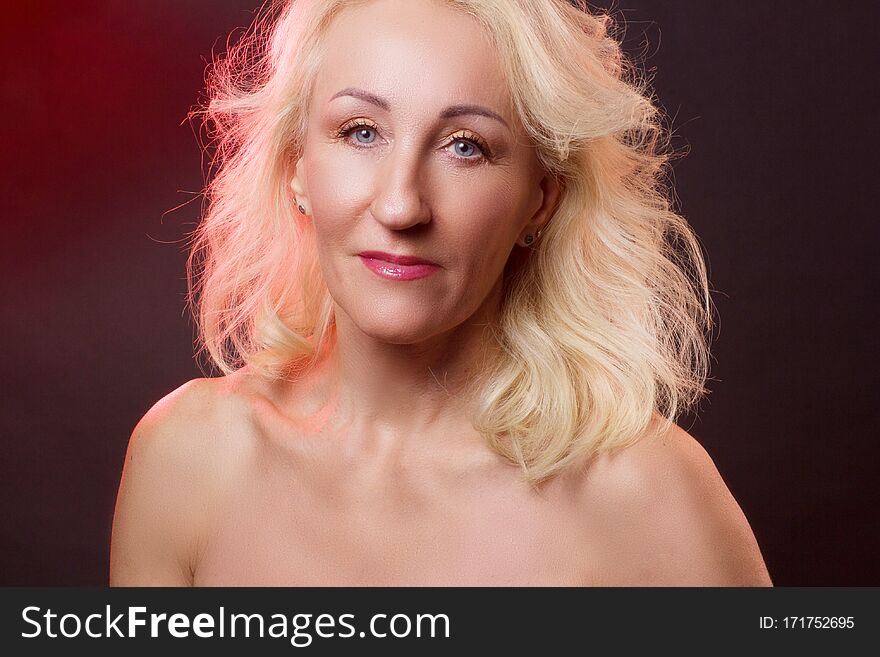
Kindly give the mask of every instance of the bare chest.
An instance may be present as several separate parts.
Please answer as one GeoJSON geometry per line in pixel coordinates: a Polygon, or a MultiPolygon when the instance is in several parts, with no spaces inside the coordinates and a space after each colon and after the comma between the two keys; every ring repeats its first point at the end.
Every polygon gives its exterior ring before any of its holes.
{"type": "Polygon", "coordinates": [[[456,482],[415,472],[381,480],[316,466],[311,470],[263,462],[253,468],[215,514],[216,520],[199,554],[194,583],[200,586],[456,586],[580,586],[593,584],[596,571],[583,528],[561,497],[551,491],[541,496],[508,482],[456,482]]]}

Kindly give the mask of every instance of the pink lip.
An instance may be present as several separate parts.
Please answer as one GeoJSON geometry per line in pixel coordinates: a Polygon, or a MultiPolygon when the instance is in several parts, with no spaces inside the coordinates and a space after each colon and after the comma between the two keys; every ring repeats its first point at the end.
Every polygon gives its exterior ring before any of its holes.
{"type": "Polygon", "coordinates": [[[402,265],[413,265],[424,264],[438,266],[431,261],[410,256],[390,254],[385,252],[377,251],[364,251],[359,254],[362,257],[371,258],[402,265]]]}
{"type": "Polygon", "coordinates": [[[425,277],[438,270],[439,266],[432,262],[411,256],[397,255],[376,251],[365,251],[358,254],[366,267],[383,278],[395,280],[411,280],[425,277]]]}

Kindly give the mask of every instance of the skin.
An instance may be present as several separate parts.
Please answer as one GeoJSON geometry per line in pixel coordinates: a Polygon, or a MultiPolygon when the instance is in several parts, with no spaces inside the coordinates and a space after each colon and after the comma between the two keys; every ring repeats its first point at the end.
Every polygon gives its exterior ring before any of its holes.
{"type": "Polygon", "coordinates": [[[560,188],[542,169],[512,110],[497,56],[473,18],[429,1],[377,0],[339,15],[330,28],[328,57],[315,85],[304,152],[296,165],[290,188],[314,225],[323,272],[336,305],[337,349],[320,367],[299,382],[266,382],[245,368],[227,377],[191,380],[162,399],[144,416],[132,434],[118,497],[111,548],[110,585],[771,585],[752,530],[707,453],[679,426],[562,474],[536,490],[520,481],[516,467],[490,450],[468,422],[467,379],[478,359],[493,352],[484,327],[499,309],[501,272],[513,249],[548,220],[560,188]],[[413,281],[387,281],[365,268],[356,254],[366,248],[422,256],[441,265],[433,276],[413,281]],[[460,103],[488,108],[502,120],[471,114],[439,119],[443,109],[460,103]],[[388,108],[337,93],[355,87],[385,99],[388,108]],[[339,131],[355,119],[370,126],[355,128],[342,138],[339,131]],[[484,141],[491,158],[474,143],[484,141]]]}

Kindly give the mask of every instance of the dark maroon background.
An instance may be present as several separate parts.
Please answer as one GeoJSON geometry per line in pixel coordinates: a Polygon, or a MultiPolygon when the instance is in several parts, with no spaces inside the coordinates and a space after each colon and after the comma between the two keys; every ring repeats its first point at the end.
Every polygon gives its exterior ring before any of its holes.
{"type": "MultiPolygon", "coordinates": [[[[705,244],[720,322],[714,347],[713,391],[696,418],[685,418],[681,424],[705,445],[752,524],[776,585],[880,585],[880,496],[878,490],[876,311],[878,305],[876,175],[878,91],[874,39],[878,16],[873,3],[768,3],[619,0],[613,7],[628,24],[625,45],[656,72],[656,93],[672,118],[677,147],[691,150],[674,168],[679,205],[705,244]]],[[[249,24],[256,0],[138,0],[55,2],[33,0],[2,11],[0,216],[2,220],[2,415],[0,419],[0,585],[106,584],[112,512],[126,443],[135,422],[161,396],[200,372],[192,357],[192,323],[184,314],[184,236],[198,218],[203,162],[186,112],[199,98],[207,58],[223,49],[228,31],[249,24]]]]}

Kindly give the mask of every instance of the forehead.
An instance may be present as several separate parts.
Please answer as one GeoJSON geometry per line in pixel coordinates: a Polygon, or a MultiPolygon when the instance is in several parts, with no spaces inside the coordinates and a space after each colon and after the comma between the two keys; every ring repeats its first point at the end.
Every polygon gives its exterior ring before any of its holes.
{"type": "Polygon", "coordinates": [[[315,98],[322,104],[343,87],[356,86],[390,99],[393,111],[398,104],[402,112],[409,105],[425,110],[455,102],[484,103],[507,115],[509,95],[500,62],[488,36],[475,18],[435,0],[374,0],[367,4],[343,10],[333,21],[326,35],[326,53],[316,80],[315,98]]]}

